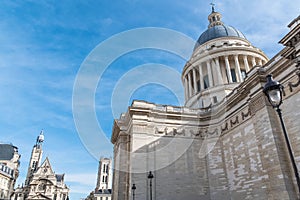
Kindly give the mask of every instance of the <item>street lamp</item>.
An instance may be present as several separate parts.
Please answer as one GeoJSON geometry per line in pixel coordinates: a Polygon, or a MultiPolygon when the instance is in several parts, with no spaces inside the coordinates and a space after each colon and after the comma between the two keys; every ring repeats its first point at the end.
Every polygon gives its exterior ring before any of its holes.
{"type": "Polygon", "coordinates": [[[148,179],[150,180],[150,200],[152,200],[152,180],[154,177],[151,171],[150,171],[148,175],[148,179]]]}
{"type": "Polygon", "coordinates": [[[289,154],[292,164],[296,179],[298,188],[298,192],[300,193],[300,180],[297,167],[296,164],[291,147],[287,133],[284,122],[283,120],[281,111],[280,106],[282,104],[282,100],[283,86],[278,82],[273,80],[272,75],[267,75],[267,82],[265,85],[263,90],[266,96],[267,96],[270,103],[276,110],[280,119],[280,120],[284,135],[286,144],[288,149],[289,154]]]}
{"type": "Polygon", "coordinates": [[[136,185],[134,183],[132,186],[133,196],[133,200],[135,200],[135,195],[136,185]]]}

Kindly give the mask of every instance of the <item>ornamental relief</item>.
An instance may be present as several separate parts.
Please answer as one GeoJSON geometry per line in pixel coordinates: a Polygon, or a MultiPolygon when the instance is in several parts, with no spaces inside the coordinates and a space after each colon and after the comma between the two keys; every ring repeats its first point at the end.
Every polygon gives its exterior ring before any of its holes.
{"type": "Polygon", "coordinates": [[[208,138],[213,137],[218,137],[220,134],[220,132],[218,128],[213,128],[215,129],[209,128],[198,128],[198,129],[179,127],[181,128],[168,127],[164,127],[163,129],[156,127],[155,130],[155,134],[161,135],[164,136],[170,136],[174,137],[179,136],[183,137],[196,138],[204,139],[208,137],[208,138]]]}
{"type": "Polygon", "coordinates": [[[251,112],[250,108],[247,108],[231,118],[225,121],[221,126],[217,127],[209,127],[209,126],[201,128],[196,129],[194,128],[183,127],[179,127],[159,126],[155,127],[155,135],[167,136],[171,137],[182,136],[180,137],[199,138],[201,139],[218,137],[224,134],[234,128],[238,126],[245,121],[251,118],[251,112]]]}

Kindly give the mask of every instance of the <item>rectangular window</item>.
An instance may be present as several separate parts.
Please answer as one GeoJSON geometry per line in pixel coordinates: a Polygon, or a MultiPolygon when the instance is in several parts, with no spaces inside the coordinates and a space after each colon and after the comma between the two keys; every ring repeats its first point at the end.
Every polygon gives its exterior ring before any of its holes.
{"type": "Polygon", "coordinates": [[[213,98],[213,102],[216,103],[217,103],[217,97],[215,95],[213,98]]]}
{"type": "Polygon", "coordinates": [[[208,75],[206,75],[203,77],[204,85],[204,89],[207,89],[209,86],[209,82],[208,75]]]}
{"type": "Polygon", "coordinates": [[[197,91],[200,92],[200,80],[198,80],[197,83],[197,91]]]}
{"type": "Polygon", "coordinates": [[[242,78],[245,79],[246,77],[246,71],[245,70],[241,70],[242,78]]]}
{"type": "Polygon", "coordinates": [[[230,69],[231,73],[232,80],[233,82],[237,82],[237,77],[236,76],[235,69],[230,69]]]}

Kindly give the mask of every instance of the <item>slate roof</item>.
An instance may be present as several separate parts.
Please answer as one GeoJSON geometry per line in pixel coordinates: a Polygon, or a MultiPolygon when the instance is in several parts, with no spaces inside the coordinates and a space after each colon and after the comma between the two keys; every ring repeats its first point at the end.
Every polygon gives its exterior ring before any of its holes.
{"type": "Polygon", "coordinates": [[[11,160],[13,157],[16,147],[10,144],[0,144],[0,160],[11,160]]]}
{"type": "Polygon", "coordinates": [[[197,41],[196,46],[195,44],[194,50],[199,46],[203,44],[208,41],[218,38],[223,37],[236,37],[244,39],[246,39],[246,38],[242,32],[231,26],[229,26],[222,24],[224,25],[217,25],[207,29],[206,31],[202,33],[197,41]]]}
{"type": "Polygon", "coordinates": [[[55,175],[56,177],[57,182],[62,182],[64,178],[64,174],[57,174],[55,175]]]}

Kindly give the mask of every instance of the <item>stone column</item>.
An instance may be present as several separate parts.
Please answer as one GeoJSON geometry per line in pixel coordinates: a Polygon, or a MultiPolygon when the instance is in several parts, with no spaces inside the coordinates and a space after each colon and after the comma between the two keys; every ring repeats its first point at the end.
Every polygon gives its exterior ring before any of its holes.
{"type": "Polygon", "coordinates": [[[234,55],[235,65],[236,73],[238,74],[239,82],[242,82],[243,80],[240,67],[238,57],[238,55],[234,55]]]}
{"type": "Polygon", "coordinates": [[[209,59],[208,61],[206,61],[207,66],[207,70],[209,82],[209,87],[213,87],[214,86],[212,73],[210,61],[209,59]]]}
{"type": "Polygon", "coordinates": [[[202,70],[202,63],[200,63],[199,66],[199,72],[200,86],[199,90],[202,91],[202,89],[204,89],[203,73],[202,70]]]}
{"type": "Polygon", "coordinates": [[[185,98],[187,101],[188,97],[188,84],[187,79],[188,78],[184,77],[184,81],[185,93],[185,98]]]}
{"type": "Polygon", "coordinates": [[[191,71],[189,71],[188,74],[188,85],[189,91],[188,89],[189,93],[189,97],[193,96],[192,95],[192,89],[191,76],[191,71]]]}
{"type": "Polygon", "coordinates": [[[256,66],[256,63],[254,55],[252,58],[252,67],[256,66]]]}
{"type": "Polygon", "coordinates": [[[246,69],[246,72],[249,72],[250,70],[247,58],[247,55],[244,55],[243,57],[245,69],[246,69]]]}
{"type": "Polygon", "coordinates": [[[227,74],[229,84],[230,83],[234,82],[232,80],[232,78],[230,68],[229,59],[228,61],[228,56],[225,56],[225,62],[227,74]]]}
{"type": "Polygon", "coordinates": [[[197,92],[197,87],[196,74],[195,68],[194,67],[192,71],[193,75],[193,80],[194,90],[194,94],[198,93],[197,92]]]}
{"type": "Polygon", "coordinates": [[[259,58],[258,65],[262,66],[262,60],[260,59],[259,58]]]}
{"type": "Polygon", "coordinates": [[[219,58],[218,56],[216,59],[215,57],[216,68],[217,74],[218,84],[221,85],[223,84],[223,80],[220,67],[219,58]]]}

